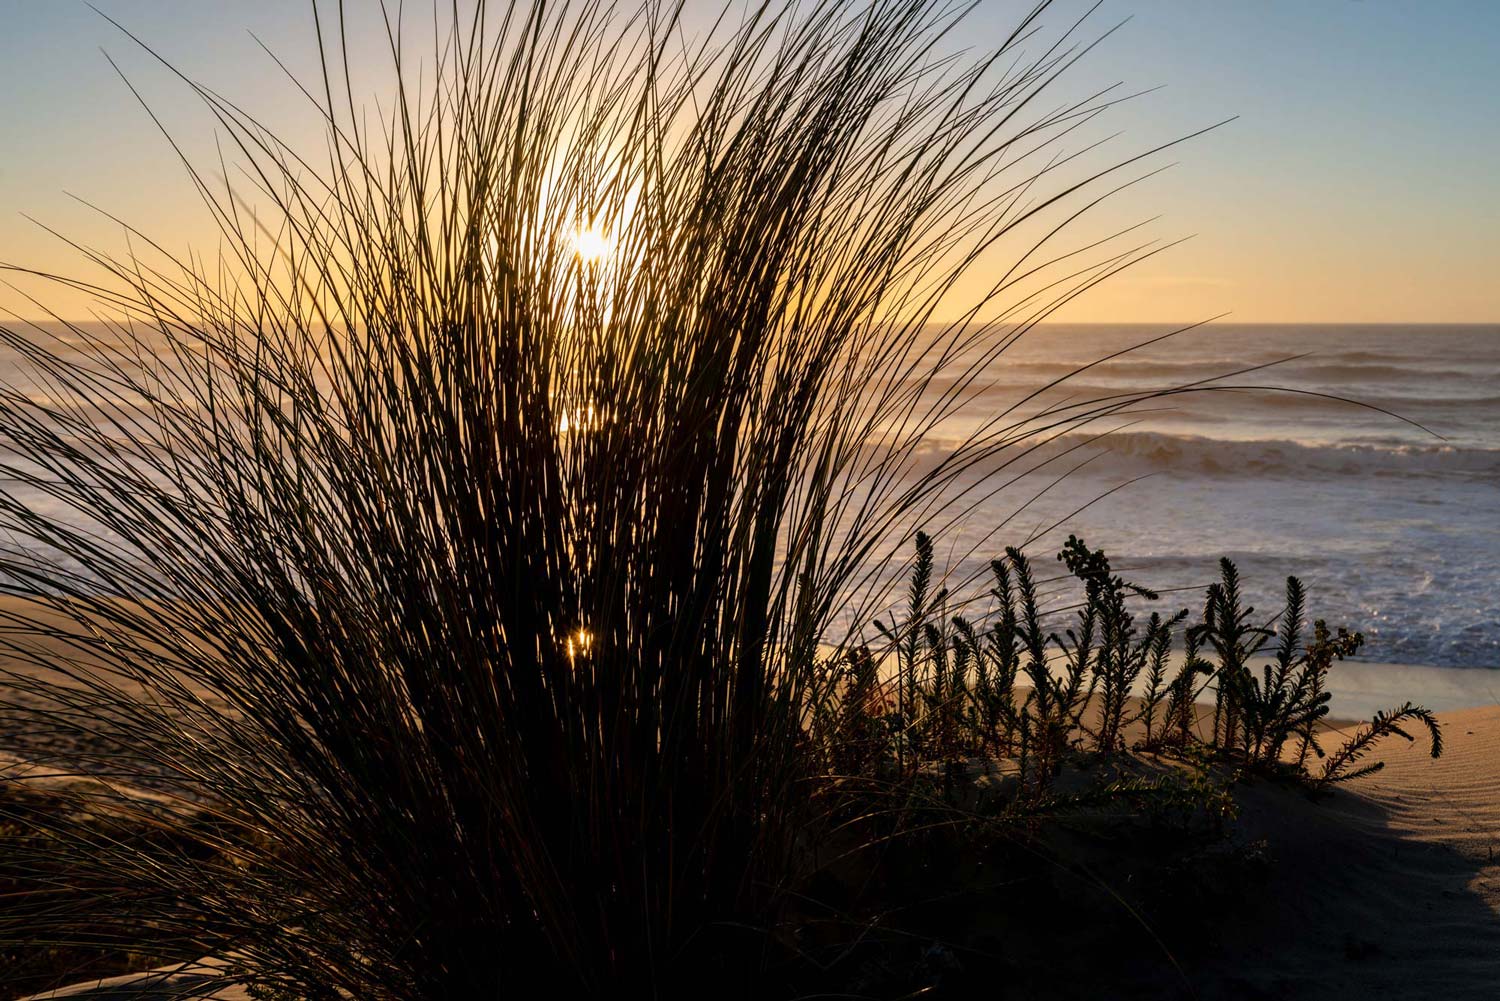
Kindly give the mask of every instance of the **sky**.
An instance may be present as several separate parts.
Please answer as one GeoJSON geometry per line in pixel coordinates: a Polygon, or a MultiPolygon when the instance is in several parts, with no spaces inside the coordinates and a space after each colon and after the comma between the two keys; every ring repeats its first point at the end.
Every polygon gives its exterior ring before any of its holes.
{"type": "MultiPolygon", "coordinates": [[[[1102,286],[1057,317],[1078,322],[1182,322],[1226,313],[1239,322],[1500,322],[1500,70],[1500,1],[1482,0],[1107,0],[1095,17],[1099,29],[1125,21],[1078,69],[1069,87],[1122,82],[1132,89],[1158,88],[1111,113],[1119,150],[1147,149],[1234,115],[1236,120],[1171,152],[1172,169],[1131,190],[1102,221],[1128,223],[1154,217],[1152,235],[1189,241],[1102,286]]],[[[211,230],[170,147],[107,59],[107,51],[193,156],[212,155],[212,134],[179,83],[82,0],[0,0],[0,262],[81,274],[78,253],[39,227],[37,221],[81,242],[119,250],[121,231],[75,199],[106,209],[170,247],[213,253],[211,230]]],[[[184,72],[320,148],[315,124],[252,33],[300,72],[314,66],[309,0],[96,0],[96,5],[144,39],[184,72]]],[[[978,49],[999,43],[1026,2],[989,0],[974,14],[962,37],[978,49]]],[[[29,316],[37,309],[1,288],[0,305],[29,316]]]]}

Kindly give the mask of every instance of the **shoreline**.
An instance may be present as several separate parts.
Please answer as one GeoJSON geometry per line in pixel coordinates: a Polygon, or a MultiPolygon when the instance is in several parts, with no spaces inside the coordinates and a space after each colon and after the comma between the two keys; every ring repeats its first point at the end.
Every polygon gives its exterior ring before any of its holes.
{"type": "Polygon", "coordinates": [[[1328,690],[1332,694],[1331,715],[1340,718],[1366,719],[1376,711],[1389,708],[1409,700],[1440,714],[1451,713],[1500,705],[1500,667],[1454,667],[1348,660],[1334,665],[1329,677],[1328,690]]]}

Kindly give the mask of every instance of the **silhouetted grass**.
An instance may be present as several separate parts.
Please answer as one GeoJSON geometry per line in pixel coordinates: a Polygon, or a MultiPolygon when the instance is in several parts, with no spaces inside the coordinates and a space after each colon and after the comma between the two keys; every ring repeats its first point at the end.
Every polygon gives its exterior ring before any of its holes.
{"type": "MultiPolygon", "coordinates": [[[[232,951],[245,980],[300,997],[458,998],[492,995],[522,975],[582,994],[698,994],[705,981],[753,994],[825,816],[805,726],[827,694],[818,651],[840,616],[884,594],[868,587],[880,550],[921,512],[959,500],[965,470],[1019,461],[1041,436],[1124,411],[1150,394],[997,416],[933,469],[903,476],[925,433],[962,405],[967,387],[1017,336],[1080,291],[1155,251],[1151,244],[1054,252],[1055,233],[1123,181],[1082,170],[1055,144],[1117,99],[1108,92],[1058,106],[1039,97],[1087,49],[1076,24],[1043,40],[1040,3],[994,53],[962,59],[941,54],[967,7],[926,0],[754,5],[693,36],[674,6],[579,3],[481,3],[437,15],[423,77],[406,27],[389,22],[396,84],[381,115],[366,117],[351,91],[340,15],[318,18],[325,73],[306,90],[330,137],[324,157],[289,148],[232,102],[194,83],[240,172],[188,168],[224,237],[217,260],[178,260],[138,232],[125,259],[80,248],[107,276],[83,287],[118,321],[0,331],[27,373],[0,395],[0,590],[35,603],[6,606],[9,705],[37,737],[30,765],[149,785],[198,821],[205,850],[151,857],[66,815],[29,821],[73,881],[110,889],[62,908],[44,878],[5,906],[0,941],[105,946],[149,922],[164,954],[232,951]],[[992,250],[1005,264],[957,322],[933,326],[934,308],[992,250]]],[[[853,698],[869,689],[869,665],[854,658],[853,698]]]]}
{"type": "MultiPolygon", "coordinates": [[[[149,930],[153,953],[233,955],[237,979],[298,998],[471,998],[545,982],[561,996],[766,995],[779,964],[802,951],[789,927],[860,795],[889,815],[940,765],[942,799],[960,795],[965,755],[1018,756],[1028,815],[1164,789],[1129,777],[1074,797],[1052,788],[1092,693],[1107,707],[1090,740],[1105,755],[1120,751],[1131,683],[1147,670],[1166,734],[1187,734],[1198,666],[1167,682],[1161,649],[1175,619],[1136,629],[1101,555],[1069,550],[1090,597],[1064,645],[1068,669],[1052,675],[1032,567],[1017,549],[992,566],[1001,613],[993,625],[946,615],[924,541],[889,695],[875,658],[839,631],[884,607],[883,554],[934,511],[964,512],[976,469],[1018,477],[1039,465],[1038,444],[1193,385],[993,414],[953,452],[914,470],[918,450],[1015,339],[1080,292],[1159,249],[1150,243],[1054,249],[1057,233],[1125,183],[1137,156],[1095,173],[1059,143],[1118,99],[1109,91],[1057,106],[1042,95],[1089,46],[1076,23],[1047,36],[1039,3],[992,54],[947,55],[968,7],[934,0],[825,0],[731,8],[707,36],[684,28],[679,7],[578,2],[437,5],[424,77],[404,26],[388,21],[396,84],[382,113],[366,118],[352,92],[340,16],[318,18],[324,73],[305,92],[328,128],[324,155],[291,149],[224,97],[188,82],[216,118],[245,183],[186,164],[224,237],[217,260],[178,260],[136,232],[137,256],[82,250],[107,277],[82,287],[118,320],[0,329],[27,372],[0,392],[0,581],[8,713],[28,727],[24,780],[90,774],[105,782],[72,793],[143,829],[189,829],[191,838],[149,848],[85,811],[19,814],[31,853],[0,913],[0,943],[109,951],[149,930]],[[980,265],[996,265],[957,321],[938,324],[936,310],[980,265]],[[150,806],[107,791],[115,781],[156,791],[150,806]]],[[[1253,748],[1307,731],[1308,715],[1265,716],[1242,691],[1229,705],[1238,748],[1248,719],[1274,718],[1253,748]]]]}

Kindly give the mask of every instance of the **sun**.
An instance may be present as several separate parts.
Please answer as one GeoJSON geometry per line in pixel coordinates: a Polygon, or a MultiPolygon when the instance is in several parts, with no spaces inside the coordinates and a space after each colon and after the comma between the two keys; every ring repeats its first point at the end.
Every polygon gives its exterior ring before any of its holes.
{"type": "Polygon", "coordinates": [[[575,253],[581,261],[587,264],[594,264],[602,262],[612,254],[614,249],[614,240],[609,234],[600,229],[591,226],[577,228],[570,237],[575,253]]]}
{"type": "Polygon", "coordinates": [[[565,640],[565,647],[570,663],[575,663],[580,656],[587,657],[592,650],[593,634],[587,629],[581,627],[567,636],[565,640]]]}

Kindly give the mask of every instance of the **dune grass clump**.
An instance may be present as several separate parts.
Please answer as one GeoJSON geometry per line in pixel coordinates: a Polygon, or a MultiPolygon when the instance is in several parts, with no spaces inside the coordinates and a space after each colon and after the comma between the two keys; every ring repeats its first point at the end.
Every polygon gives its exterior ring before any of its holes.
{"type": "MultiPolygon", "coordinates": [[[[516,982],[551,982],[560,994],[650,996],[725,989],[761,997],[792,948],[781,924],[812,861],[827,810],[807,729],[831,690],[819,646],[880,599],[879,554],[922,514],[962,500],[965,472],[1024,466],[1036,441],[1129,410],[1152,392],[994,414],[952,453],[911,474],[916,451],[1016,337],[1084,289],[1155,251],[1150,244],[1058,246],[1067,225],[1129,178],[1058,145],[1117,100],[1109,91],[1059,103],[1041,97],[1088,47],[1077,23],[1048,34],[1040,3],[992,53],[968,57],[945,48],[968,9],[928,0],[759,4],[686,26],[681,6],[479,2],[435,10],[429,49],[389,19],[394,86],[368,115],[351,85],[341,17],[316,8],[324,74],[304,90],[329,139],[323,154],[291,148],[222,95],[185,81],[217,120],[228,165],[188,169],[223,237],[218,259],[178,258],[133,230],[131,255],[83,250],[103,278],[55,280],[97,296],[106,323],[7,326],[0,340],[23,366],[0,392],[0,641],[8,661],[3,712],[27,738],[17,782],[60,773],[140,786],[194,819],[195,848],[148,855],[71,814],[23,818],[51,859],[0,909],[0,943],[104,948],[148,925],[160,955],[230,954],[238,980],[305,999],[490,997],[516,982]],[[933,322],[962,277],[998,260],[956,321],[933,322]],[[45,872],[108,891],[64,898],[45,872]]],[[[952,754],[977,718],[997,751],[1019,744],[1037,776],[1050,772],[1078,693],[1044,684],[1028,568],[1011,557],[1018,612],[990,639],[970,631],[930,687],[898,691],[898,755],[952,754]],[[1034,683],[1030,705],[1005,708],[1022,677],[1034,683]]],[[[872,665],[849,657],[840,767],[869,771],[878,746],[872,665]]],[[[925,627],[902,638],[909,655],[948,649],[925,627]]]]}
{"type": "Polygon", "coordinates": [[[65,789],[37,790],[22,782],[0,784],[0,911],[0,915],[38,892],[39,884],[48,887],[46,905],[56,920],[67,915],[74,933],[64,936],[39,935],[31,941],[0,946],[0,996],[8,998],[40,992],[61,982],[71,983],[136,972],[199,957],[158,951],[148,908],[139,910],[141,924],[127,933],[107,925],[88,928],[95,898],[118,892],[118,881],[90,882],[66,862],[82,845],[56,845],[58,818],[80,811],[88,812],[71,826],[91,831],[96,840],[126,850],[143,865],[175,863],[180,857],[201,851],[202,844],[189,825],[145,821],[131,810],[120,815],[104,806],[107,797],[65,789]]]}

